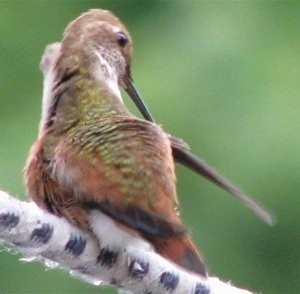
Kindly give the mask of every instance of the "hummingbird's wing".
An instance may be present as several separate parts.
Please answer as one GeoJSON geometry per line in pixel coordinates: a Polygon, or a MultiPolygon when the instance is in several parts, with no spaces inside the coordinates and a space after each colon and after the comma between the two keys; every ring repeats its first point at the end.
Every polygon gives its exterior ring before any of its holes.
{"type": "Polygon", "coordinates": [[[239,189],[204,161],[198,157],[189,150],[189,146],[182,140],[178,138],[174,137],[170,137],[173,155],[176,161],[184,165],[202,176],[223,189],[228,192],[242,202],[249,208],[259,217],[269,225],[271,226],[274,222],[273,216],[265,209],[255,201],[248,196],[239,189]]]}

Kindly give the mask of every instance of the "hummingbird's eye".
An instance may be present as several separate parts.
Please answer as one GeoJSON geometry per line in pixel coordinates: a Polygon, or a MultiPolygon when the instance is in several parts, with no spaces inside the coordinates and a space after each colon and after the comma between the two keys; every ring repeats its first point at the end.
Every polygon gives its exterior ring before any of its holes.
{"type": "Polygon", "coordinates": [[[117,40],[118,43],[120,47],[125,47],[127,45],[128,41],[128,39],[126,35],[122,32],[118,32],[116,36],[117,40]]]}

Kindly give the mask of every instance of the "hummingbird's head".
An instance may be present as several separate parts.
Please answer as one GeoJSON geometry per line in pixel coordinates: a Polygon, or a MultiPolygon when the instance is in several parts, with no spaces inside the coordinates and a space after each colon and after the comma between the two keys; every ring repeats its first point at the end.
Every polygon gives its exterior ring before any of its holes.
{"type": "Polygon", "coordinates": [[[62,52],[66,52],[67,58],[72,58],[74,62],[83,63],[86,67],[92,71],[96,78],[107,81],[108,80],[115,82],[127,92],[146,119],[153,121],[153,118],[137,92],[132,82],[130,67],[131,59],[133,50],[131,36],[126,28],[116,16],[109,11],[98,9],[92,9],[82,15],[70,23],[65,30],[62,42],[62,52]]]}
{"type": "Polygon", "coordinates": [[[64,37],[62,41],[62,48],[68,48],[68,52],[80,52],[87,58],[81,62],[91,63],[85,65],[92,67],[97,63],[100,63],[102,67],[107,67],[103,70],[110,72],[107,68],[108,67],[112,68],[120,86],[125,87],[125,83],[124,79],[130,78],[130,65],[132,53],[132,43],[130,35],[126,28],[117,17],[110,12],[110,11],[98,9],[92,9],[80,16],[69,24],[64,33],[64,37]]]}

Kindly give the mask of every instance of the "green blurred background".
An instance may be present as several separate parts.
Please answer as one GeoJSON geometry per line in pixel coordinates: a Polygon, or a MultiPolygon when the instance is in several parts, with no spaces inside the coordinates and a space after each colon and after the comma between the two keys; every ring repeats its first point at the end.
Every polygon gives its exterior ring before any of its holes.
{"type": "MultiPolygon", "coordinates": [[[[135,84],[147,103],[157,121],[169,132],[186,140],[195,152],[271,210],[277,218],[277,225],[270,229],[241,204],[219,189],[181,166],[177,166],[178,188],[184,219],[205,257],[211,274],[252,290],[265,293],[300,293],[300,183],[299,179],[300,125],[300,2],[250,2],[150,1],[33,1],[11,2],[0,1],[0,187],[21,198],[26,199],[22,181],[22,170],[30,146],[36,138],[41,106],[42,76],[38,68],[40,58],[46,44],[60,40],[62,32],[68,22],[90,8],[102,7],[112,10],[125,22],[132,34],[135,45],[135,53],[132,70],[135,84]]],[[[59,270],[47,270],[42,263],[23,264],[19,261],[20,255],[7,253],[4,249],[0,256],[0,293],[117,293],[108,287],[100,289],[82,282],[59,270]]],[[[130,99],[124,100],[133,109],[130,99]]]]}

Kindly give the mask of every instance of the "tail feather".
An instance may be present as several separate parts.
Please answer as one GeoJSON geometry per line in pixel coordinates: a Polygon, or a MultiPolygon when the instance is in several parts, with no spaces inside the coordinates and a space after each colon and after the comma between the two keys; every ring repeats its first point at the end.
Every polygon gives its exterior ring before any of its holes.
{"type": "Polygon", "coordinates": [[[189,271],[199,274],[207,278],[207,274],[205,265],[195,246],[190,239],[185,237],[186,238],[171,238],[167,240],[162,241],[158,241],[154,240],[152,242],[158,254],[184,268],[189,271]]]}

